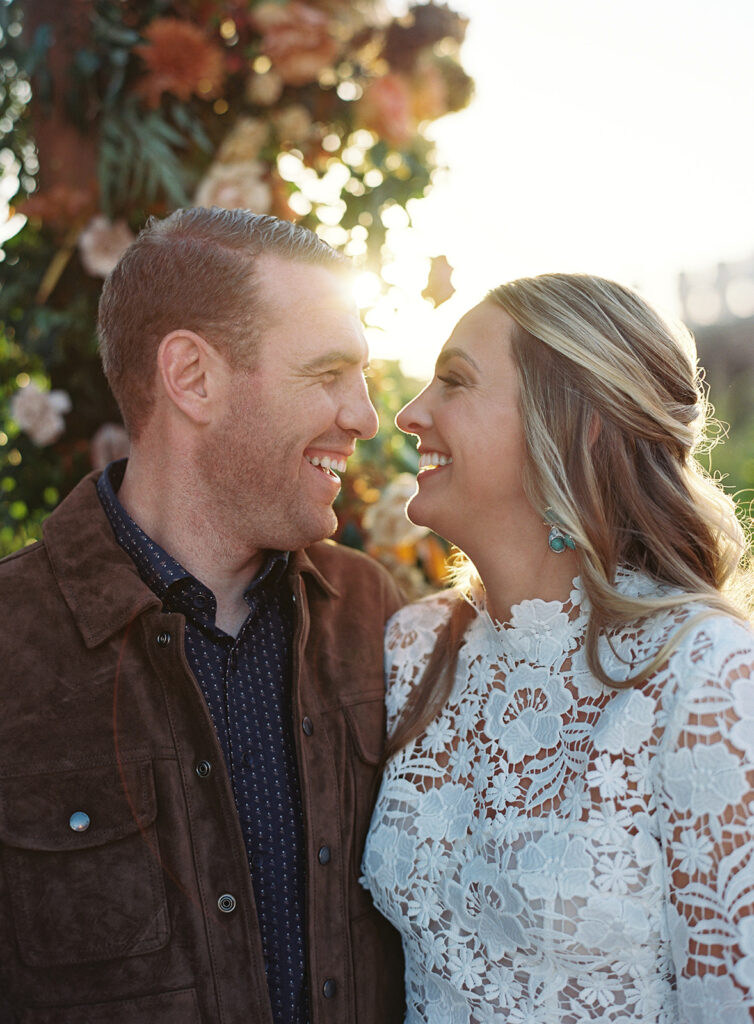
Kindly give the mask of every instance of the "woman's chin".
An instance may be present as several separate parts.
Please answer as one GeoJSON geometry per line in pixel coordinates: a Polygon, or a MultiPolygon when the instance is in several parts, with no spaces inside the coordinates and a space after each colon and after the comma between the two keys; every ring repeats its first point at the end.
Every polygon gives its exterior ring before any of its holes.
{"type": "Polygon", "coordinates": [[[406,507],[406,516],[414,525],[427,528],[451,543],[456,544],[455,540],[448,535],[447,529],[449,525],[448,517],[442,515],[442,510],[435,507],[419,492],[410,499],[406,507]]]}

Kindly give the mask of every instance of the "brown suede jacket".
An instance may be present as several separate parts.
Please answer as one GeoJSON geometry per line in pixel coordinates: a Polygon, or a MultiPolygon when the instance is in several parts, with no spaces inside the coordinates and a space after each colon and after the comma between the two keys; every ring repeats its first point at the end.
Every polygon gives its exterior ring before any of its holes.
{"type": "MultiPolygon", "coordinates": [[[[89,475],[46,521],[43,542],[24,549],[0,563],[0,1023],[5,1024],[272,1024],[258,927],[246,853],[224,760],[203,696],[184,659],[183,615],[165,612],[116,541],[95,491],[96,474],[89,475]]],[[[373,907],[358,878],[384,736],[382,646],[384,621],[403,603],[389,575],[367,557],[326,541],[292,556],[290,576],[298,613],[294,649],[293,704],[307,847],[307,950],[312,1024],[391,1024],[403,1020],[403,969],[399,938],[373,907]],[[325,864],[317,854],[324,845],[332,854],[325,864]]]]}

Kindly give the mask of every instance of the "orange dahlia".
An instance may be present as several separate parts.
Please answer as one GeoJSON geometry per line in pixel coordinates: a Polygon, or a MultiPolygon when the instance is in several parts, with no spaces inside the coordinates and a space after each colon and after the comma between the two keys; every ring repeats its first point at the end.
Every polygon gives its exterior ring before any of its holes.
{"type": "Polygon", "coordinates": [[[220,47],[210,42],[195,25],[177,18],[155,18],[147,27],[144,33],[147,42],[133,48],[147,66],[147,72],[138,87],[138,91],[152,108],[157,106],[163,93],[168,92],[186,102],[193,93],[204,99],[214,98],[221,92],[225,72],[223,52],[220,47]]]}

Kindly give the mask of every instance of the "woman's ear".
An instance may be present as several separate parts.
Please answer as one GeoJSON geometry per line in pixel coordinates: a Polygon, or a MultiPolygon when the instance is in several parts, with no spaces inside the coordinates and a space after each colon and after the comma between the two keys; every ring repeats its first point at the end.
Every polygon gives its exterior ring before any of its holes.
{"type": "Polygon", "coordinates": [[[158,372],[164,392],[176,408],[197,424],[208,423],[211,417],[211,396],[213,379],[219,370],[220,354],[198,334],[185,330],[176,330],[163,337],[158,350],[157,361],[158,372]]]}

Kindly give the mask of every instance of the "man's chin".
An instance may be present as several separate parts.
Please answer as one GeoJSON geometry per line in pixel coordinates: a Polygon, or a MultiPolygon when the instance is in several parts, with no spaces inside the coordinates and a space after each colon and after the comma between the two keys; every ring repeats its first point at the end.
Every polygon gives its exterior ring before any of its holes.
{"type": "Polygon", "coordinates": [[[291,528],[288,534],[288,543],[284,545],[277,545],[279,549],[290,550],[296,550],[304,548],[314,543],[330,538],[336,531],[338,527],[338,521],[334,511],[331,507],[326,510],[320,508],[313,512],[306,523],[291,524],[291,528]]]}

